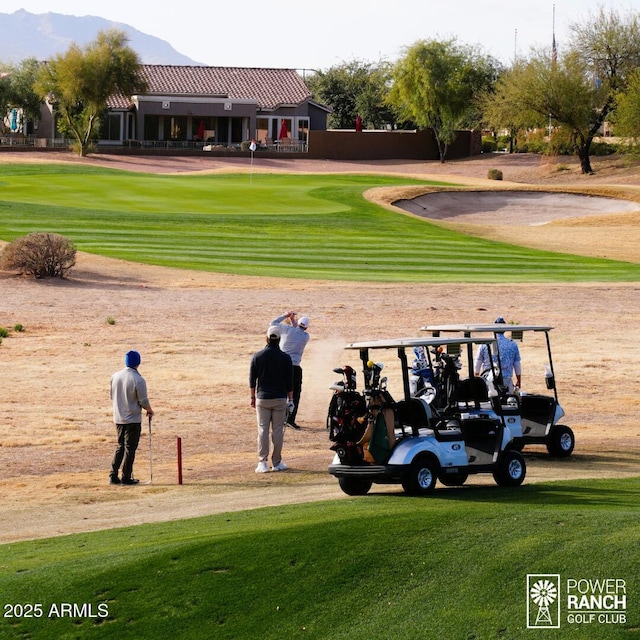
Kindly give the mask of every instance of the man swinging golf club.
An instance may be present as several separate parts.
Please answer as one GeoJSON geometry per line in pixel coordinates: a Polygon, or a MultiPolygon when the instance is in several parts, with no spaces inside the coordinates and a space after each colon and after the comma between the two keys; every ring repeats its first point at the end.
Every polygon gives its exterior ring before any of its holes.
{"type": "Polygon", "coordinates": [[[117,433],[117,445],[112,462],[110,477],[110,484],[134,485],[140,481],[133,478],[133,466],[141,432],[141,421],[142,409],[146,409],[146,413],[150,420],[154,413],[148,398],[146,382],[138,371],[141,360],[140,354],[133,350],[127,352],[125,356],[125,367],[111,376],[110,383],[110,395],[113,405],[113,412],[117,433]],[[122,463],[122,479],[118,477],[119,470],[122,463]]]}
{"type": "Polygon", "coordinates": [[[301,427],[296,423],[296,418],[299,407],[302,387],[303,373],[301,363],[304,351],[309,339],[308,329],[309,325],[309,318],[305,315],[298,319],[295,311],[290,311],[272,320],[271,325],[279,326],[281,330],[281,342],[280,347],[282,351],[290,356],[293,364],[293,398],[294,408],[287,414],[286,425],[298,431],[301,427]]]}

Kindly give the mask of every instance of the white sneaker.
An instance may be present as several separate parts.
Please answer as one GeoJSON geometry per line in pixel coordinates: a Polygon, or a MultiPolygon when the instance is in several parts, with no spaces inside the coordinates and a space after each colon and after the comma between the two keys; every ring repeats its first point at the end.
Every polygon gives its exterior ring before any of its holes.
{"type": "Polygon", "coordinates": [[[275,471],[283,471],[288,469],[287,465],[283,462],[282,461],[277,465],[272,467],[272,470],[275,471]]]}
{"type": "Polygon", "coordinates": [[[268,466],[266,461],[260,461],[257,466],[255,470],[256,473],[267,473],[269,470],[268,466]]]}

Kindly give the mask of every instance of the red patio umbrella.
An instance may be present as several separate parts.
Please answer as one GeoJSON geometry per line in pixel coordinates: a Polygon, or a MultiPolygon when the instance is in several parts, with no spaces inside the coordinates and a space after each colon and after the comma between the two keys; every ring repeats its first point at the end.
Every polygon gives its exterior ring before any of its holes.
{"type": "Polygon", "coordinates": [[[285,119],[282,119],[278,139],[284,139],[289,137],[286,121],[285,119]]]}
{"type": "Polygon", "coordinates": [[[197,130],[197,138],[201,140],[204,138],[205,129],[205,125],[204,120],[201,119],[197,130]]]}
{"type": "Polygon", "coordinates": [[[357,132],[362,132],[362,120],[360,116],[361,115],[357,115],[355,126],[356,133],[357,132]]]}

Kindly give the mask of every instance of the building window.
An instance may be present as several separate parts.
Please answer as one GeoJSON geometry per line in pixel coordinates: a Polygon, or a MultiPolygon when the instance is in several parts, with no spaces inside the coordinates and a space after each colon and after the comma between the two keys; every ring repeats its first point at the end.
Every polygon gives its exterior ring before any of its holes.
{"type": "Polygon", "coordinates": [[[297,118],[297,140],[301,142],[308,143],[309,123],[309,118],[297,118]]]}
{"type": "Polygon", "coordinates": [[[100,139],[111,141],[122,141],[122,113],[109,113],[105,118],[101,119],[100,135],[100,139]]]}
{"type": "Polygon", "coordinates": [[[308,141],[309,125],[309,117],[279,117],[258,117],[256,120],[256,126],[255,137],[258,142],[267,144],[271,144],[280,139],[280,135],[283,119],[287,128],[287,138],[305,143],[308,141]]]}
{"type": "Polygon", "coordinates": [[[274,135],[273,136],[274,140],[277,140],[281,138],[282,125],[283,121],[285,122],[287,135],[283,137],[290,138],[293,136],[292,125],[292,118],[274,118],[272,123],[274,135]]]}
{"type": "Polygon", "coordinates": [[[260,143],[266,144],[271,137],[269,134],[269,118],[256,118],[256,130],[255,139],[260,143]]]}
{"type": "Polygon", "coordinates": [[[151,141],[155,141],[159,140],[160,122],[159,116],[155,115],[145,115],[144,120],[144,140],[151,141]]]}
{"type": "Polygon", "coordinates": [[[164,122],[164,140],[182,141],[187,139],[187,116],[180,116],[166,117],[165,115],[164,122]]]}

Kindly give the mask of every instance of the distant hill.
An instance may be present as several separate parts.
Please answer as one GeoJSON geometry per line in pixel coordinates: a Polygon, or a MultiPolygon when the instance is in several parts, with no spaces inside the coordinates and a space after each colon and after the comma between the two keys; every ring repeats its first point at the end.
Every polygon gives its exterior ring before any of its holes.
{"type": "Polygon", "coordinates": [[[128,25],[92,16],[79,17],[55,13],[33,14],[21,9],[11,14],[0,13],[0,62],[15,63],[30,57],[34,57],[39,60],[46,60],[59,53],[64,53],[73,42],[82,46],[94,40],[99,32],[112,28],[116,28],[126,33],[129,39],[129,45],[139,56],[143,64],[185,65],[197,65],[201,64],[178,52],[165,41],[141,32],[128,25]]]}

